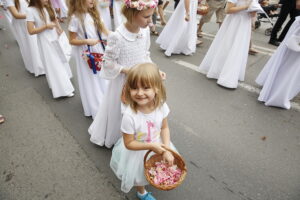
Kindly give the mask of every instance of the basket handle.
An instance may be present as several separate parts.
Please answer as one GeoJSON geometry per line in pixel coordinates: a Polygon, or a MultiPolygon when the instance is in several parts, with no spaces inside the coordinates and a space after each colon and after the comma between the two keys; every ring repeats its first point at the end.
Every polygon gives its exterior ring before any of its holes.
{"type": "MultiPolygon", "coordinates": [[[[152,150],[148,150],[144,157],[144,166],[146,169],[146,163],[148,155],[152,152],[152,150]]],[[[179,157],[181,157],[178,153],[167,147],[162,147],[165,149],[168,151],[169,151],[173,154],[174,154],[179,157]]],[[[186,169],[186,166],[185,167],[186,169]]]]}

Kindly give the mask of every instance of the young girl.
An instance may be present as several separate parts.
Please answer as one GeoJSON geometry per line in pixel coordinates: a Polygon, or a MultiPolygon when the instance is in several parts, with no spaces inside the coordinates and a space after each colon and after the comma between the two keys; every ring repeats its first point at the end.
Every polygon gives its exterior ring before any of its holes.
{"type": "Polygon", "coordinates": [[[110,0],[112,1],[113,13],[114,29],[115,31],[122,23],[123,25],[124,19],[122,15],[122,11],[123,1],[121,0],[110,0]]]}
{"type": "MultiPolygon", "coordinates": [[[[257,78],[256,82],[263,87],[258,98],[259,101],[265,102],[265,106],[272,106],[281,107],[286,109],[290,109],[291,105],[290,100],[294,98],[300,91],[300,86],[299,82],[300,78],[300,44],[300,17],[297,17],[295,21],[290,28],[290,29],[285,38],[276,51],[269,60],[257,78]]],[[[298,5],[300,10],[300,0],[298,5]]]]}
{"type": "Polygon", "coordinates": [[[146,62],[151,62],[149,49],[150,47],[150,32],[148,26],[151,21],[151,17],[158,1],[151,1],[138,0],[133,1],[127,0],[122,10],[123,14],[127,18],[127,22],[119,26],[115,32],[110,34],[104,56],[105,62],[100,74],[104,78],[111,79],[108,88],[108,90],[103,101],[100,105],[97,115],[90,127],[89,132],[91,136],[90,140],[94,143],[102,146],[104,145],[109,148],[121,137],[120,131],[121,119],[121,100],[120,98],[126,74],[133,65],[146,62]]]}
{"type": "Polygon", "coordinates": [[[37,38],[38,37],[29,35],[26,25],[26,10],[28,6],[28,2],[25,0],[6,0],[7,4],[8,5],[6,5],[10,12],[12,16],[12,22],[13,30],[15,30],[16,35],[16,39],[18,42],[20,49],[21,54],[25,65],[25,67],[29,72],[34,74],[36,77],[45,73],[44,67],[41,60],[39,50],[38,52],[37,45],[37,38]]]}
{"type": "Polygon", "coordinates": [[[54,8],[60,22],[61,22],[65,21],[62,19],[67,17],[67,15],[68,9],[65,3],[65,0],[50,0],[53,7],[54,8]]]}
{"type": "Polygon", "coordinates": [[[45,67],[46,76],[49,86],[52,91],[53,98],[57,98],[59,97],[66,96],[70,97],[74,96],[74,89],[70,79],[71,75],[72,76],[68,62],[63,61],[62,57],[59,53],[55,47],[53,42],[57,41],[60,34],[64,33],[63,32],[56,18],[55,13],[49,1],[50,0],[31,0],[27,9],[27,24],[28,32],[32,35],[37,33],[38,44],[39,50],[41,54],[42,61],[45,67]]]}
{"type": "Polygon", "coordinates": [[[95,0],[69,0],[69,13],[68,13],[70,20],[69,24],[70,44],[75,45],[74,52],[77,68],[78,81],[80,94],[85,116],[90,116],[95,117],[100,103],[103,98],[107,88],[108,81],[101,78],[98,74],[94,74],[92,70],[82,56],[83,52],[87,50],[89,44],[91,52],[100,53],[104,54],[105,46],[102,40],[101,43],[99,36],[103,37],[104,35],[107,36],[109,32],[105,27],[101,20],[97,7],[95,0]]]}
{"type": "Polygon", "coordinates": [[[145,178],[143,160],[147,150],[151,150],[158,154],[163,154],[163,159],[167,161],[169,164],[173,164],[174,158],[172,154],[164,149],[165,146],[175,150],[175,148],[170,141],[170,133],[167,120],[169,109],[166,103],[166,93],[157,66],[151,63],[143,63],[131,68],[128,74],[126,83],[124,88],[125,98],[128,105],[123,114],[121,129],[123,137],[118,140],[113,149],[110,165],[117,177],[122,180],[121,187],[121,191],[128,193],[133,186],[136,186],[138,199],[149,200],[155,199],[151,194],[146,191],[144,186],[148,184],[145,178]]]}
{"type": "Polygon", "coordinates": [[[110,0],[100,0],[99,3],[99,10],[101,18],[103,21],[105,25],[105,26],[108,30],[112,30],[112,21],[110,11],[110,0]]]}
{"type": "Polygon", "coordinates": [[[3,9],[3,13],[6,18],[10,29],[14,37],[15,40],[17,38],[16,33],[16,31],[12,25],[12,16],[8,9],[7,8],[7,1],[5,0],[0,0],[0,7],[3,9]]]}
{"type": "Polygon", "coordinates": [[[206,74],[208,78],[213,78],[218,80],[217,82],[218,84],[228,88],[237,88],[238,80],[243,81],[247,62],[249,46],[250,42],[251,30],[251,16],[255,14],[255,11],[251,12],[247,12],[248,9],[251,3],[251,0],[228,0],[225,10],[227,14],[223,23],[222,24],[202,62],[199,67],[199,72],[206,74]]]}
{"type": "Polygon", "coordinates": [[[196,15],[198,2],[197,0],[182,0],[179,4],[169,20],[167,24],[156,41],[160,46],[161,48],[165,50],[165,56],[171,56],[171,54],[178,54],[182,53],[186,55],[190,55],[196,51],[197,37],[197,13],[196,15]]]}

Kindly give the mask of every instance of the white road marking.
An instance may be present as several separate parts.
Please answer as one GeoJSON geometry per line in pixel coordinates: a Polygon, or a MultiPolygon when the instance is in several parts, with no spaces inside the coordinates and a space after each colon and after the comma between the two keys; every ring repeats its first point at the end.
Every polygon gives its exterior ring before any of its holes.
{"type": "MultiPolygon", "coordinates": [[[[184,61],[182,60],[171,59],[171,61],[177,64],[193,70],[199,73],[198,66],[195,65],[184,61]]],[[[243,82],[242,84],[241,82],[237,85],[239,85],[239,87],[249,92],[258,94],[260,93],[260,89],[248,84],[243,82]]],[[[291,101],[291,108],[299,112],[300,112],[300,104],[291,101]]]]}

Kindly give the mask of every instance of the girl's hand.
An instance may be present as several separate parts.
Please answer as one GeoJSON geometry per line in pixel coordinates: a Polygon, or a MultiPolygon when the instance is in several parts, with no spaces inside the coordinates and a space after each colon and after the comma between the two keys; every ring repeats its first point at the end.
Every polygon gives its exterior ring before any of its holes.
{"type": "Polygon", "coordinates": [[[252,2],[252,0],[248,0],[247,2],[246,0],[245,10],[247,10],[250,6],[252,2]]]}
{"type": "Polygon", "coordinates": [[[185,17],[185,21],[187,21],[187,23],[190,19],[190,14],[188,13],[186,13],[185,17]]]}
{"type": "Polygon", "coordinates": [[[64,31],[60,28],[56,28],[56,31],[58,35],[61,35],[63,32],[64,31]]]}
{"type": "Polygon", "coordinates": [[[46,29],[52,29],[56,27],[56,24],[54,23],[48,23],[50,24],[46,24],[46,29]]]}
{"type": "Polygon", "coordinates": [[[129,70],[128,68],[122,68],[121,73],[124,73],[126,76],[128,74],[129,70]]]}
{"type": "Polygon", "coordinates": [[[93,46],[99,43],[100,41],[97,39],[86,39],[87,46],[88,45],[93,46]]]}
{"type": "Polygon", "coordinates": [[[163,154],[163,160],[167,162],[169,165],[173,165],[174,161],[174,157],[172,153],[168,151],[165,151],[163,154]]]}
{"type": "Polygon", "coordinates": [[[150,149],[156,153],[161,155],[162,153],[166,151],[163,147],[164,146],[160,143],[151,143],[151,148],[150,149]]]}
{"type": "Polygon", "coordinates": [[[249,13],[251,17],[252,18],[256,17],[256,12],[254,11],[249,13]]]}
{"type": "Polygon", "coordinates": [[[160,70],[159,71],[160,75],[163,81],[164,80],[166,79],[166,73],[160,70]]]}

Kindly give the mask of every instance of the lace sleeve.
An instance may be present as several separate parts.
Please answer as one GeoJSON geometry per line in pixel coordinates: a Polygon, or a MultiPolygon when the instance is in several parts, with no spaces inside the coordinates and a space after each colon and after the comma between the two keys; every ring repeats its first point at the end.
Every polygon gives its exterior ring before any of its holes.
{"type": "Polygon", "coordinates": [[[108,40],[104,55],[104,61],[103,66],[101,70],[100,76],[103,78],[108,79],[112,79],[116,78],[119,74],[123,66],[122,66],[116,62],[119,56],[120,52],[120,40],[118,37],[117,33],[111,33],[108,38],[108,40]]]}
{"type": "Polygon", "coordinates": [[[148,27],[146,33],[147,40],[146,43],[147,41],[146,50],[146,60],[147,62],[151,62],[152,64],[152,61],[150,55],[150,49],[149,51],[151,43],[150,36],[150,30],[148,27]]]}

